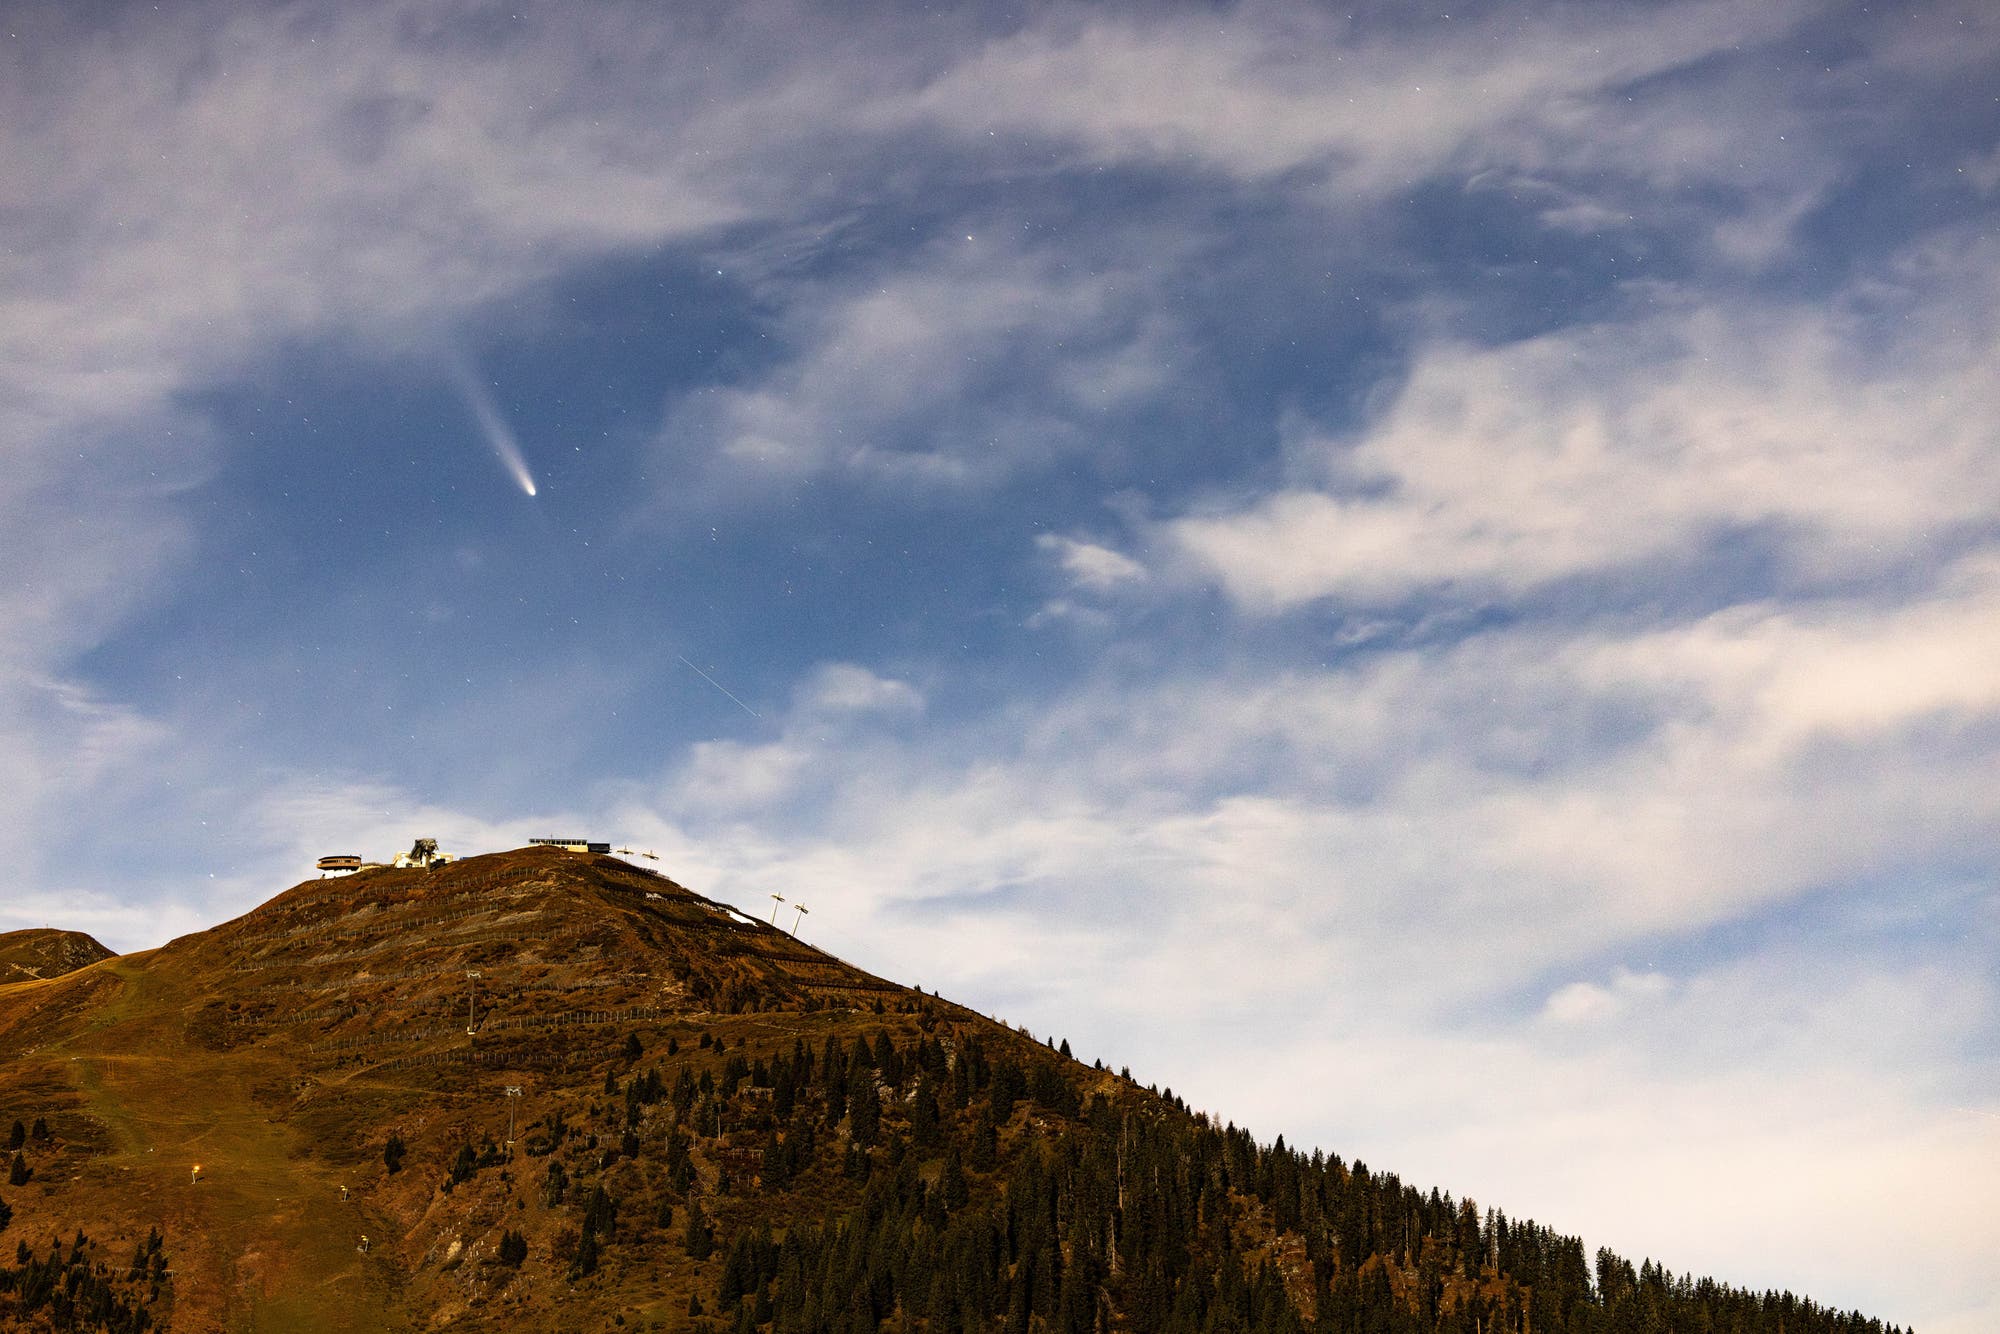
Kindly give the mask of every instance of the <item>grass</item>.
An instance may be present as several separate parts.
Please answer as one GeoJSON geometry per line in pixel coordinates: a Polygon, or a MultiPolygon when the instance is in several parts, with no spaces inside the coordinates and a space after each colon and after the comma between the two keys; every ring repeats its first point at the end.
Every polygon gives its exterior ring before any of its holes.
{"type": "MultiPolygon", "coordinates": [[[[86,1231],[115,1259],[159,1226],[171,1264],[171,1299],[158,1311],[177,1329],[379,1330],[407,1326],[413,1311],[465,1327],[576,1328],[577,1311],[553,1243],[571,1211],[543,1207],[536,1188],[544,1163],[527,1158],[441,1192],[442,1169],[461,1144],[506,1136],[505,1085],[528,1088],[515,1109],[521,1131],[552,1111],[583,1119],[630,1028],[642,1031],[649,1063],[678,1037],[682,1064],[719,1073],[724,1053],[698,1046],[704,1030],[770,1052],[885,1023],[852,1005],[904,994],[764,926],[733,921],[671,882],[561,853],[523,852],[469,860],[440,872],[392,872],[302,885],[243,918],[152,952],[107,959],[61,978],[0,985],[0,1049],[22,1053],[0,1064],[0,1125],[47,1116],[57,1142],[30,1148],[37,1180],[2,1192],[17,1212],[6,1242],[86,1231]],[[467,970],[482,971],[479,1050],[556,1063],[498,1068],[408,1064],[409,1058],[461,1051],[467,970]],[[489,1260],[502,1226],[526,1231],[532,1254],[518,1275],[489,1260]],[[733,988],[782,1001],[784,1011],[728,1015],[710,1011],[733,988]],[[406,1169],[389,1175],[380,1150],[392,1131],[410,1146],[406,1169]],[[575,1020],[636,1006],[658,1013],[642,1025],[575,1020]]],[[[591,1285],[593,1312],[625,1315],[628,1328],[683,1326],[689,1293],[709,1282],[718,1259],[694,1266],[665,1232],[638,1248],[615,1247],[591,1285]]],[[[633,1198],[620,1230],[650,1238],[652,1202],[633,1198]]]]}
{"type": "MultiPolygon", "coordinates": [[[[385,1328],[393,1289],[384,1263],[354,1250],[362,1230],[386,1234],[394,1227],[387,1215],[373,1218],[359,1201],[339,1202],[339,1182],[295,1128],[272,1114],[266,1089],[291,1078],[291,1064],[283,1053],[215,1052],[188,1040],[179,1018],[189,999],[172,978],[138,960],[103,964],[121,983],[76,1036],[38,1052],[42,1070],[67,1078],[71,1093],[57,1119],[60,1147],[42,1170],[71,1176],[64,1188],[17,1209],[16,1229],[68,1235],[78,1227],[123,1247],[158,1225],[169,1239],[175,1310],[194,1327],[240,1314],[250,1327],[332,1331],[385,1328]]],[[[3,1086],[9,1101],[33,1096],[48,1084],[11,1069],[3,1086]]]]}

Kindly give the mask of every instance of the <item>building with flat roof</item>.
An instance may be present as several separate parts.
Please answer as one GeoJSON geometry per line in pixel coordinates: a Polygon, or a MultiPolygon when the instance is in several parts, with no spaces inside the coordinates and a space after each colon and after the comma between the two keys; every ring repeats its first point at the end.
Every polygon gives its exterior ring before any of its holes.
{"type": "Polygon", "coordinates": [[[581,838],[553,837],[536,837],[529,840],[529,846],[555,847],[570,851],[597,854],[607,854],[611,851],[609,842],[594,842],[581,838]]]}

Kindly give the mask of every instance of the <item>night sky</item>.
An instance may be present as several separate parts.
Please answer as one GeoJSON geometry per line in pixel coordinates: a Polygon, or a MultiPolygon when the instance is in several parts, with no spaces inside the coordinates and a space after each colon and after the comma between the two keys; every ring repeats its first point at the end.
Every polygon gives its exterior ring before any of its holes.
{"type": "Polygon", "coordinates": [[[3,6],[0,39],[0,930],[50,923],[139,950],[249,909],[338,852],[385,858],[425,834],[461,856],[570,832],[656,852],[667,875],[757,913],[773,891],[810,906],[804,936],[857,964],[1046,1033],[1268,1137],[1327,1148],[1620,1250],[1954,1334],[2000,1325],[2000,346],[2000,10],[1986,3],[1636,3],[1119,5],[353,3],[3,6]]]}

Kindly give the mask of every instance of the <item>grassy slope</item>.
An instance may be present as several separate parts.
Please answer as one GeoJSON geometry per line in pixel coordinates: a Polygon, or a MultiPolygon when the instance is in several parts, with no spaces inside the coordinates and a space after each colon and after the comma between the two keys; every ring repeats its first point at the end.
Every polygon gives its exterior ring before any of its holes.
{"type": "MultiPolygon", "coordinates": [[[[556,1110],[575,1117],[589,1101],[628,1030],[643,1032],[649,1047],[679,1033],[694,1067],[720,1071],[721,1056],[696,1050],[697,1034],[713,1030],[772,1054],[793,1039],[880,1027],[866,1008],[723,1016],[686,993],[690,978],[842,999],[906,993],[796,946],[783,932],[732,920],[669,882],[619,874],[611,893],[582,858],[541,851],[475,859],[440,872],[389,873],[302,885],[249,916],[145,954],[115,958],[62,978],[0,986],[0,1127],[44,1115],[57,1142],[28,1148],[36,1180],[0,1191],[16,1211],[7,1241],[89,1233],[115,1265],[156,1224],[168,1235],[174,1328],[377,1329],[401,1326],[409,1307],[450,1317],[483,1293],[464,1264],[444,1268],[449,1251],[490,1252],[501,1225],[526,1229],[541,1243],[509,1299],[514,1318],[562,1324],[548,1240],[569,1215],[543,1207],[518,1173],[487,1173],[448,1196],[435,1188],[453,1151],[471,1139],[506,1136],[506,1085],[527,1088],[514,1110],[522,1127],[556,1110]],[[398,932],[397,920],[466,909],[451,897],[471,876],[534,880],[539,921],[523,927],[521,903],[504,901],[414,935],[398,932]],[[398,1058],[462,1054],[467,964],[485,973],[480,1048],[515,1058],[499,1068],[396,1065],[398,1058]],[[578,1022],[554,1029],[504,1029],[494,1023],[637,1005],[670,1010],[646,1021],[578,1022]],[[326,939],[315,956],[275,964],[264,937],[288,931],[326,939]],[[379,1156],[392,1129],[410,1144],[409,1166],[392,1177],[379,1156]],[[656,914],[672,906],[698,931],[657,931],[634,901],[656,914]],[[315,1018],[330,996],[360,999],[363,1013],[315,1018]],[[373,987],[359,969],[391,974],[417,969],[425,975],[373,987]],[[325,1049],[338,1040],[370,1042],[355,1052],[325,1049]]],[[[610,1300],[623,1310],[684,1310],[690,1286],[654,1268],[610,1300]]]]}
{"type": "Polygon", "coordinates": [[[283,1053],[218,1053],[190,1040],[179,1018],[190,999],[176,980],[139,957],[101,965],[83,1031],[41,1047],[0,1076],[10,1103],[26,1093],[24,1113],[50,1106],[59,1147],[52,1153],[30,1153],[38,1178],[11,1193],[16,1232],[24,1238],[70,1237],[79,1226],[100,1240],[115,1263],[155,1225],[168,1236],[180,1325],[191,1329],[227,1320],[247,1327],[340,1330],[381,1329],[390,1288],[384,1264],[353,1251],[358,1213],[338,1204],[338,1188],[289,1124],[272,1117],[268,1091],[290,1082],[290,1063],[283,1053]]]}

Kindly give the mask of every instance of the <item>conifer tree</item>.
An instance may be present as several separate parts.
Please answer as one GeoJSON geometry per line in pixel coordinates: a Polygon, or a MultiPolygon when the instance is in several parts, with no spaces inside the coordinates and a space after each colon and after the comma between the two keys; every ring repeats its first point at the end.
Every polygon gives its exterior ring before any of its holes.
{"type": "Polygon", "coordinates": [[[944,1208],[948,1211],[955,1211],[964,1207],[970,1201],[970,1188],[961,1163],[959,1152],[955,1144],[948,1149],[939,1178],[939,1191],[944,1208]]]}
{"type": "Polygon", "coordinates": [[[518,1269],[525,1261],[528,1251],[525,1235],[519,1231],[503,1230],[498,1249],[498,1258],[502,1263],[518,1269]]]}
{"type": "Polygon", "coordinates": [[[599,1244],[595,1232],[585,1229],[579,1237],[574,1260],[567,1275],[572,1281],[590,1275],[598,1267],[600,1256],[599,1244]]]}
{"type": "Polygon", "coordinates": [[[850,1099],[850,1132],[854,1144],[864,1150],[872,1147],[878,1142],[882,1107],[879,1095],[871,1075],[864,1071],[864,1077],[850,1099]]]}
{"type": "Polygon", "coordinates": [[[713,1253],[715,1242],[713,1231],[698,1201],[691,1199],[688,1203],[687,1218],[684,1236],[684,1249],[690,1258],[696,1260],[706,1259],[713,1253]]]}

